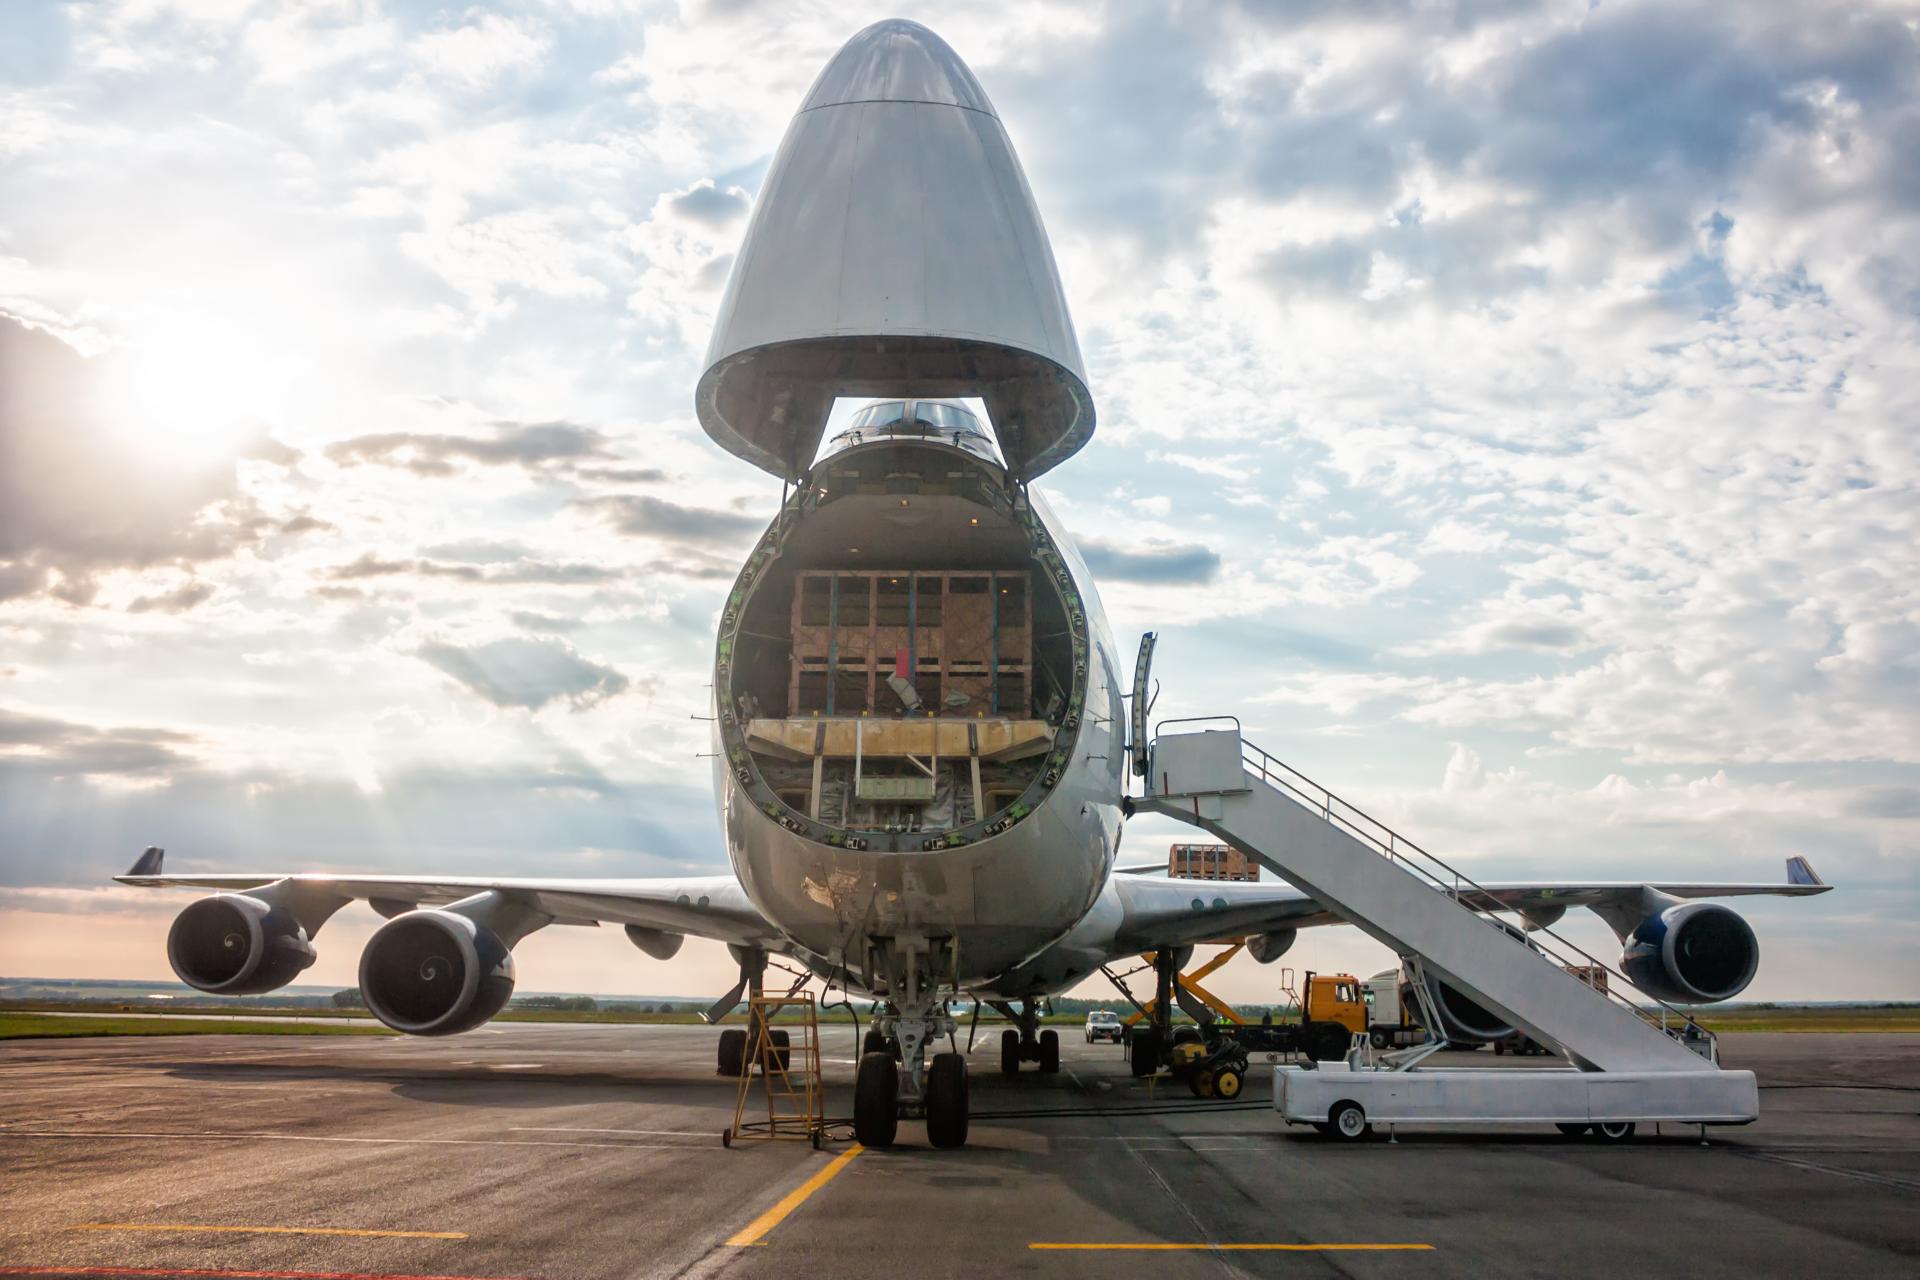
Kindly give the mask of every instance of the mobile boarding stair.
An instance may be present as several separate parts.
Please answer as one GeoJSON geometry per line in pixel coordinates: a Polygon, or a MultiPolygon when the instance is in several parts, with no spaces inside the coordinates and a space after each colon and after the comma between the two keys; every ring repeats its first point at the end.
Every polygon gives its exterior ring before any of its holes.
{"type": "Polygon", "coordinates": [[[1337,1137],[1361,1138],[1373,1123],[1473,1124],[1554,1123],[1570,1134],[1590,1130],[1612,1140],[1630,1136],[1636,1123],[1741,1124],[1759,1117],[1754,1074],[1720,1069],[1713,1038],[1675,1008],[1638,1006],[1621,993],[1631,985],[1616,971],[1604,992],[1567,970],[1568,965],[1607,967],[1548,929],[1520,935],[1472,908],[1493,898],[1457,871],[1244,740],[1234,718],[1163,722],[1146,743],[1140,689],[1135,692],[1135,766],[1146,774],[1146,793],[1134,806],[1189,822],[1241,848],[1347,921],[1570,1060],[1566,1069],[1428,1068],[1418,1064],[1437,1045],[1375,1059],[1361,1044],[1342,1062],[1275,1067],[1274,1105],[1288,1123],[1308,1122],[1337,1137]]]}

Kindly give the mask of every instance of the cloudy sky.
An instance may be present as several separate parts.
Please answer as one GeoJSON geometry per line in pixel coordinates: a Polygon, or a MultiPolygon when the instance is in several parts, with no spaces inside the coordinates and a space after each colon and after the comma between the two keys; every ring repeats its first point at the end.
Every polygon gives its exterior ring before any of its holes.
{"type": "MultiPolygon", "coordinates": [[[[1753,997],[1920,996],[1920,12],[1911,5],[1595,3],[1197,5],[554,1],[471,6],[352,0],[20,0],[0,14],[0,973],[161,978],[173,897],[100,887],[152,842],[178,867],[632,875],[725,867],[703,761],[707,664],[720,593],[778,499],[778,484],[706,442],[690,394],[742,221],[789,115],[832,50],[876,17],[922,17],[971,63],[1009,128],[1050,228],[1098,403],[1098,436],[1042,485],[1086,543],[1121,641],[1160,630],[1161,715],[1237,711],[1253,740],[1482,876],[1773,879],[1802,852],[1841,890],[1751,910],[1766,952],[1753,997]]],[[[713,994],[728,982],[723,951],[698,944],[660,965],[607,931],[547,930],[520,948],[527,989],[713,994]]],[[[357,906],[328,926],[314,980],[348,983],[373,915],[357,906]]],[[[1347,930],[1324,930],[1287,962],[1371,972],[1386,956],[1347,930]]],[[[1221,990],[1271,998],[1276,972],[1236,961],[1221,990]]],[[[1179,830],[1140,821],[1123,855],[1155,857],[1179,830]]]]}

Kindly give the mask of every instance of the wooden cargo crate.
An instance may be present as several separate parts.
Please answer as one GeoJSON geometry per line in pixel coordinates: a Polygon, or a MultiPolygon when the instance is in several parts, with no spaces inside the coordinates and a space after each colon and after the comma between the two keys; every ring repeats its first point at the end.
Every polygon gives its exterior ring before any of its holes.
{"type": "Polygon", "coordinates": [[[938,715],[1026,718],[1032,714],[1032,622],[1029,572],[1022,570],[931,572],[879,570],[875,571],[808,571],[797,574],[793,600],[789,715],[891,714],[903,705],[887,684],[888,676],[903,670],[921,699],[922,711],[938,715]]]}
{"type": "Polygon", "coordinates": [[[1259,880],[1259,866],[1242,851],[1227,844],[1175,844],[1170,847],[1168,874],[1173,879],[1252,882],[1259,880]]]}

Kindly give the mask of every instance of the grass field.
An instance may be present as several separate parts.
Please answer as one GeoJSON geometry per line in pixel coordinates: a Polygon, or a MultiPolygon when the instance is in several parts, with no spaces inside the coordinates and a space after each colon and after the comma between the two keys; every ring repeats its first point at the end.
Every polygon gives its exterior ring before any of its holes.
{"type": "Polygon", "coordinates": [[[1920,1032],[1920,1005],[1869,1006],[1805,1008],[1781,1008],[1761,1006],[1731,1009],[1701,1014],[1698,1019],[1702,1025],[1715,1032],[1920,1032]]]}
{"type": "Polygon", "coordinates": [[[210,1034],[275,1035],[393,1035],[383,1027],[284,1022],[231,1022],[185,1017],[128,1017],[73,1018],[31,1013],[0,1012],[0,1040],[102,1036],[160,1036],[210,1034]]]}
{"type": "MultiPolygon", "coordinates": [[[[364,1009],[292,1009],[250,1004],[199,1008],[171,1008],[79,1002],[0,1002],[0,1039],[50,1036],[204,1034],[388,1034],[381,1028],[320,1023],[222,1022],[209,1020],[212,1015],[270,1018],[334,1019],[371,1017],[364,1009]],[[51,1012],[122,1013],[126,1017],[74,1019],[39,1016],[51,1012]]],[[[1702,1025],[1716,1032],[1820,1032],[1835,1033],[1920,1032],[1920,1005],[1871,1005],[1814,1007],[1756,1006],[1704,1011],[1697,1016],[1702,1025]]],[[[614,1025],[699,1025],[699,1016],[692,1013],[649,1013],[517,1009],[500,1014],[498,1021],[614,1025]]],[[[1063,1014],[1041,1019],[1045,1025],[1079,1027],[1085,1016],[1063,1014]]],[[[1006,1022],[995,1013],[983,1012],[979,1027],[997,1029],[1006,1022]]],[[[822,1013],[822,1023],[848,1022],[845,1011],[822,1013]]],[[[734,1026],[745,1023],[745,1012],[737,1012],[723,1021],[734,1026]]]]}

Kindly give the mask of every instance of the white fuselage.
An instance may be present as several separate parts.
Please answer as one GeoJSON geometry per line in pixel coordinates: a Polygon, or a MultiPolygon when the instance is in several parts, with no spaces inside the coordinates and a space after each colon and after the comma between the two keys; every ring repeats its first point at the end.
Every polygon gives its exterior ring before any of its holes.
{"type": "Polygon", "coordinates": [[[716,794],[732,867],[753,903],[792,944],[795,955],[824,976],[838,977],[877,995],[887,995],[900,978],[868,964],[874,942],[909,952],[950,941],[952,962],[940,985],[993,990],[994,981],[1045,953],[1090,916],[1110,878],[1121,829],[1126,761],[1121,677],[1110,632],[1084,562],[1044,503],[1032,498],[1032,509],[1051,536],[1084,610],[1087,645],[1083,713],[1056,781],[1042,791],[1027,815],[1003,830],[950,848],[850,849],[810,837],[754,796],[725,749],[716,719],[716,794]]]}

